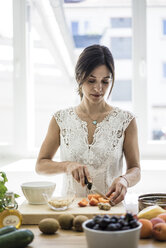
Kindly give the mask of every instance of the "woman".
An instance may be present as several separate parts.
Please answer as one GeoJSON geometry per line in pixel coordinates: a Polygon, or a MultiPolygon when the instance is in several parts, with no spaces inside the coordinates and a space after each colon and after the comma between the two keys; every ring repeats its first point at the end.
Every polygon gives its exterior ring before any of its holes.
{"type": "Polygon", "coordinates": [[[123,200],[127,191],[127,187],[134,186],[140,179],[140,170],[139,153],[136,122],[133,114],[127,111],[124,111],[116,107],[110,106],[105,100],[106,96],[110,96],[114,83],[114,61],[111,53],[107,47],[98,45],[93,45],[84,49],[79,58],[75,68],[76,78],[78,85],[78,90],[81,98],[81,102],[78,106],[59,111],[55,113],[51,120],[46,137],[42,145],[36,164],[36,172],[41,173],[50,174],[65,173],[66,177],[64,188],[66,192],[75,190],[77,196],[86,196],[88,192],[85,186],[85,177],[99,189],[108,197],[114,192],[112,200],[112,204],[117,204],[123,200]],[[61,149],[61,162],[56,162],[52,160],[59,146],[61,149]],[[123,153],[125,156],[127,167],[125,175],[122,175],[123,159],[123,153]]]}

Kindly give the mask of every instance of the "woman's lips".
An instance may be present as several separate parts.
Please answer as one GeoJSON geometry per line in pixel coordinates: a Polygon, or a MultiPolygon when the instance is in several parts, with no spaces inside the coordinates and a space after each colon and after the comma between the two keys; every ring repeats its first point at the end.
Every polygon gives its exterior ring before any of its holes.
{"type": "Polygon", "coordinates": [[[102,95],[94,94],[90,94],[95,97],[100,97],[102,95]]]}

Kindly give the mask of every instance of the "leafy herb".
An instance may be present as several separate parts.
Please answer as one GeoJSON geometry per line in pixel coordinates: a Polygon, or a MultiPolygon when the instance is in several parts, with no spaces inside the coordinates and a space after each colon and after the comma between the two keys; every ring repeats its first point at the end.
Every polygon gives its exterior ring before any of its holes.
{"type": "MultiPolygon", "coordinates": [[[[0,212],[2,212],[4,210],[3,203],[5,195],[5,194],[7,191],[8,190],[6,186],[5,185],[5,184],[8,180],[6,175],[5,172],[0,172],[0,212]]],[[[14,193],[15,197],[16,198],[20,196],[16,194],[15,195],[14,193]]]]}

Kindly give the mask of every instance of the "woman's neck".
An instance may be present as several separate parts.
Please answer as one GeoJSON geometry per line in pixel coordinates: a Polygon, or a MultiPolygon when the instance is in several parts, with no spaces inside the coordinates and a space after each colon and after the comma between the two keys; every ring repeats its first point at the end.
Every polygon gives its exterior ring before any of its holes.
{"type": "Polygon", "coordinates": [[[80,104],[81,105],[79,105],[82,110],[83,111],[89,114],[90,114],[94,113],[93,114],[97,113],[95,114],[106,112],[110,110],[111,108],[111,106],[110,106],[104,101],[101,102],[96,104],[92,103],[88,103],[90,102],[85,100],[87,99],[83,99],[80,104]]]}

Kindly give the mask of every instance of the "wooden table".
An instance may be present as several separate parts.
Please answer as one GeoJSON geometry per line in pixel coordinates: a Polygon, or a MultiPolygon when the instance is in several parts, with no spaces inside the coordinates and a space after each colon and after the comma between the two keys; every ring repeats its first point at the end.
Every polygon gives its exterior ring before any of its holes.
{"type": "MultiPolygon", "coordinates": [[[[35,237],[33,241],[27,248],[76,248],[87,248],[86,238],[84,233],[77,232],[70,230],[63,230],[59,229],[57,233],[52,235],[46,235],[41,233],[37,225],[22,225],[21,229],[22,228],[25,228],[30,230],[34,233],[35,237]]],[[[145,240],[141,240],[140,239],[138,248],[165,248],[166,246],[166,242],[162,242],[156,241],[152,239],[147,239],[145,240]]]]}

